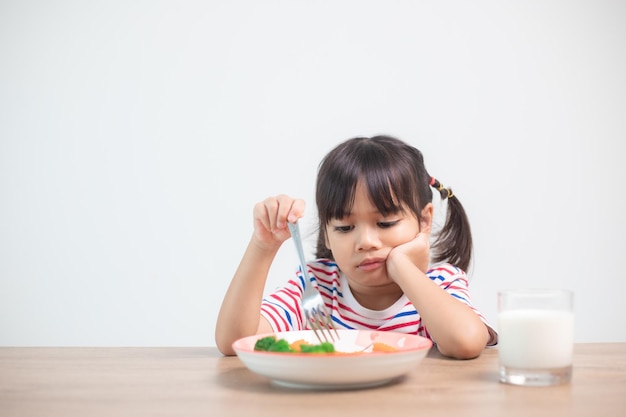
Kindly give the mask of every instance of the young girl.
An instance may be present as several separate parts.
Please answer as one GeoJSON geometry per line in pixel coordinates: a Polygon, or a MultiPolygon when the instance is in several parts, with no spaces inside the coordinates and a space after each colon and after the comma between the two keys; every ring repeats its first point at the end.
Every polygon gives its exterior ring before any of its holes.
{"type": "Polygon", "coordinates": [[[454,358],[471,358],[479,356],[485,346],[495,344],[498,337],[480,313],[471,305],[466,274],[472,255],[472,237],[464,209],[456,196],[426,171],[421,151],[397,139],[385,135],[370,138],[360,137],[342,142],[324,158],[319,168],[316,189],[319,226],[316,260],[308,263],[311,279],[306,284],[300,271],[280,289],[263,299],[268,272],[281,244],[291,236],[286,223],[296,221],[304,215],[305,201],[284,195],[268,198],[254,207],[254,232],[223,301],[216,325],[216,343],[222,354],[233,355],[232,343],[242,337],[263,333],[309,329],[308,324],[302,322],[301,298],[304,285],[314,285],[320,292],[332,316],[334,326],[339,329],[361,329],[403,332],[432,338],[441,353],[454,358]],[[447,202],[446,222],[435,238],[431,249],[431,231],[433,216],[433,187],[447,202]]]}

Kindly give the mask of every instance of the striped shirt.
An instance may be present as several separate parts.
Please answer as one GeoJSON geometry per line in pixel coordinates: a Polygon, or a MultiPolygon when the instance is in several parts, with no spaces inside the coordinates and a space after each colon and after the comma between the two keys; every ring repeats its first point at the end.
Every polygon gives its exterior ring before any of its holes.
{"type": "MultiPolygon", "coordinates": [[[[332,311],[332,319],[337,329],[352,329],[392,331],[418,335],[430,338],[427,328],[423,324],[419,313],[404,293],[392,306],[382,310],[371,310],[361,306],[351,293],[347,280],[340,271],[335,262],[327,259],[320,259],[308,263],[311,284],[317,287],[328,309],[332,311]]],[[[304,280],[299,269],[292,280],[263,299],[261,313],[269,322],[275,332],[285,331],[306,330],[310,329],[304,319],[301,304],[304,280]]],[[[497,336],[482,314],[471,305],[467,277],[464,271],[450,264],[444,263],[436,266],[429,270],[426,275],[446,292],[473,310],[488,327],[491,334],[489,345],[496,344],[497,336]]]]}

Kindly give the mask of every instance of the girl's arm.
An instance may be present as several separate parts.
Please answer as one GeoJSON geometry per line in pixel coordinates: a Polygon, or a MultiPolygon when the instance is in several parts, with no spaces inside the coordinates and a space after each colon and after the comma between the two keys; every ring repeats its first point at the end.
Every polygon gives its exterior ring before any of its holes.
{"type": "Polygon", "coordinates": [[[393,261],[388,263],[388,272],[398,284],[419,312],[424,324],[428,329],[429,334],[436,343],[439,350],[444,355],[460,359],[470,359],[479,356],[485,347],[490,337],[487,327],[476,313],[465,304],[455,299],[427,276],[424,272],[417,267],[409,257],[399,254],[393,261]]]}
{"type": "Polygon", "coordinates": [[[271,326],[260,314],[261,305],[268,274],[273,261],[282,243],[290,237],[287,222],[294,222],[301,217],[304,210],[304,202],[282,195],[275,197],[271,197],[256,205],[254,209],[254,232],[240,263],[234,275],[223,300],[217,319],[215,337],[218,349],[225,355],[235,355],[231,344],[239,338],[271,331],[271,326]]]}
{"type": "Polygon", "coordinates": [[[271,331],[269,324],[260,314],[261,304],[268,273],[277,251],[259,248],[252,238],[232,279],[221,305],[217,320],[215,338],[218,349],[225,355],[234,355],[235,353],[231,346],[234,341],[247,336],[271,331]]]}
{"type": "Polygon", "coordinates": [[[391,251],[387,260],[387,270],[389,275],[400,287],[418,311],[431,337],[437,344],[438,350],[444,355],[460,359],[468,359],[480,356],[490,337],[488,328],[474,311],[465,304],[455,299],[426,275],[430,258],[430,234],[432,226],[433,208],[432,204],[428,204],[422,212],[422,218],[420,224],[420,233],[412,240],[395,248],[391,251]]]}

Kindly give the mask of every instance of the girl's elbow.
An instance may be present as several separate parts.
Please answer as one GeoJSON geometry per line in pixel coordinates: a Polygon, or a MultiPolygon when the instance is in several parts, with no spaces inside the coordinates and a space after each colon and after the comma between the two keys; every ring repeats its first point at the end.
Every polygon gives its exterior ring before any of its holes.
{"type": "Polygon", "coordinates": [[[439,352],[443,355],[454,359],[465,360],[477,358],[482,353],[483,349],[482,347],[478,349],[472,346],[462,346],[458,345],[453,347],[445,347],[437,345],[439,352]]]}
{"type": "Polygon", "coordinates": [[[437,345],[439,350],[443,355],[462,360],[478,358],[483,351],[486,345],[487,341],[482,334],[470,335],[466,335],[456,338],[443,346],[437,345]]]}
{"type": "Polygon", "coordinates": [[[471,346],[469,345],[465,347],[464,348],[461,352],[461,356],[460,359],[472,359],[476,358],[480,356],[484,350],[485,346],[485,343],[473,343],[471,346]]]}
{"type": "Polygon", "coordinates": [[[233,348],[232,346],[232,342],[230,339],[219,334],[215,335],[216,344],[217,348],[223,355],[230,356],[236,355],[236,353],[233,348]]]}
{"type": "Polygon", "coordinates": [[[232,347],[225,346],[218,344],[217,345],[218,350],[224,355],[227,356],[234,356],[237,354],[236,353],[232,348],[232,347]]]}

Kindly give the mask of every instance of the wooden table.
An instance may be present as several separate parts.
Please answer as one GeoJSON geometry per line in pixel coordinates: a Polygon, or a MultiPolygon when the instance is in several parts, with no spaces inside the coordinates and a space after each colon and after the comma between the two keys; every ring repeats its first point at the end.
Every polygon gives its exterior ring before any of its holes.
{"type": "Polygon", "coordinates": [[[201,416],[206,417],[239,416],[253,417],[302,416],[436,416],[522,416],[527,417],[552,416],[617,417],[626,416],[626,343],[576,344],[573,380],[567,385],[537,388],[510,386],[498,382],[498,353],[496,349],[488,349],[476,360],[460,361],[443,358],[435,350],[403,379],[393,384],[371,389],[347,391],[306,391],[274,387],[264,378],[248,371],[237,357],[224,357],[214,348],[0,348],[0,417],[57,416],[69,417],[126,416],[201,416]]]}

